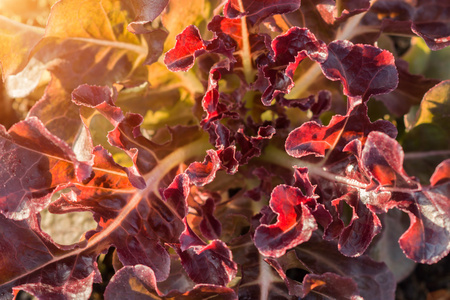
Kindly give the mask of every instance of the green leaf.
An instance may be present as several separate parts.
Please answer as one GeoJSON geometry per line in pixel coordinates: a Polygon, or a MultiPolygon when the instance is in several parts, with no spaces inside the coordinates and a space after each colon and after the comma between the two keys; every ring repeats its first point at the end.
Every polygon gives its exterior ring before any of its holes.
{"type": "Polygon", "coordinates": [[[448,132],[450,132],[450,80],[447,80],[440,83],[428,91],[425,95],[422,101],[420,109],[418,115],[416,126],[420,124],[427,123],[432,123],[439,126],[448,132]]]}

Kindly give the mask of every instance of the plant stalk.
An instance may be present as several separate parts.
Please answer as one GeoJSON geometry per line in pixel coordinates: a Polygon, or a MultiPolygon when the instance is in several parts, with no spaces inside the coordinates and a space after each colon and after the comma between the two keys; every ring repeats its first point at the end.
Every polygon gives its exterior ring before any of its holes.
{"type": "Polygon", "coordinates": [[[265,161],[279,165],[288,169],[292,169],[294,166],[299,167],[306,167],[311,175],[315,175],[323,178],[329,181],[340,183],[351,186],[355,188],[362,189],[366,189],[368,185],[359,181],[335,174],[328,171],[323,167],[318,164],[312,164],[290,156],[284,151],[269,144],[265,149],[263,154],[259,158],[265,161]]]}
{"type": "MultiPolygon", "coordinates": [[[[241,18],[241,23],[242,45],[242,53],[241,57],[242,57],[243,70],[246,81],[249,83],[253,82],[254,77],[251,56],[251,49],[249,41],[249,36],[246,19],[246,15],[241,18]]],[[[245,10],[243,5],[242,0],[238,0],[239,6],[239,8],[241,12],[245,13],[245,10]]]]}

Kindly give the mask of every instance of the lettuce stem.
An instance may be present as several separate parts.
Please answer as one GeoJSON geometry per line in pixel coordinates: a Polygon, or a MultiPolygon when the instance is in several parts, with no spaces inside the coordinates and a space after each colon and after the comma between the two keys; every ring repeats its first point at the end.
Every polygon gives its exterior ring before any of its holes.
{"type": "Polygon", "coordinates": [[[268,145],[264,150],[264,152],[259,158],[265,161],[290,169],[294,167],[307,167],[310,175],[318,176],[329,181],[335,182],[354,187],[360,189],[367,189],[368,184],[343,176],[335,174],[330,172],[319,164],[309,163],[293,157],[289,156],[285,151],[271,145],[268,145]]]}
{"type": "Polygon", "coordinates": [[[174,72],[175,75],[182,81],[183,85],[184,89],[185,88],[193,95],[197,93],[204,94],[205,90],[202,84],[195,73],[194,73],[193,69],[188,70],[190,71],[184,72],[174,72]]]}
{"type": "MultiPolygon", "coordinates": [[[[243,70],[246,81],[249,83],[253,82],[254,76],[251,57],[251,50],[249,40],[249,35],[247,25],[246,16],[241,17],[241,22],[242,44],[243,42],[241,56],[242,58],[243,70]]],[[[245,13],[245,10],[243,5],[242,0],[239,0],[239,8],[241,12],[245,13]]]]}

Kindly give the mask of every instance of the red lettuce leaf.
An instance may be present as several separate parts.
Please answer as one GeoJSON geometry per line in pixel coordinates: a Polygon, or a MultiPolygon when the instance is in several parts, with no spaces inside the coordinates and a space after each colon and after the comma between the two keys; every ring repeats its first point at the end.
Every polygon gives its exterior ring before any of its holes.
{"type": "MultiPolygon", "coordinates": [[[[369,173],[387,190],[392,192],[392,200],[397,202],[398,207],[409,214],[411,223],[409,228],[400,238],[399,243],[406,256],[420,263],[435,263],[450,252],[450,246],[449,199],[449,185],[448,181],[449,175],[444,171],[448,169],[449,160],[442,162],[438,167],[432,177],[434,183],[429,187],[422,187],[405,173],[403,169],[403,151],[396,141],[382,133],[374,132],[369,135],[362,153],[362,160],[369,173]]],[[[394,205],[390,202],[374,204],[386,209],[394,205]]]]}
{"type": "Polygon", "coordinates": [[[51,133],[55,135],[70,145],[73,145],[79,135],[82,124],[80,119],[78,107],[71,102],[71,97],[70,92],[65,89],[57,78],[53,78],[47,86],[44,94],[40,100],[30,109],[29,116],[37,117],[51,133]],[[64,114],[57,114],[54,112],[60,112],[64,110],[64,114]]]}
{"type": "Polygon", "coordinates": [[[412,31],[424,39],[426,43],[431,50],[437,50],[442,49],[450,45],[450,4],[444,1],[435,1],[420,1],[412,19],[412,25],[411,27],[412,31]]]}
{"type": "Polygon", "coordinates": [[[416,266],[416,262],[406,257],[398,242],[398,240],[402,234],[406,231],[409,226],[409,220],[408,215],[399,210],[393,209],[379,216],[380,220],[381,220],[383,229],[381,233],[376,237],[366,253],[376,261],[383,261],[393,273],[397,282],[401,281],[409,276],[416,266]]]}
{"type": "Polygon", "coordinates": [[[412,105],[419,105],[425,93],[440,82],[436,79],[425,78],[424,76],[412,74],[408,71],[408,63],[405,61],[400,59],[396,59],[395,64],[399,73],[399,83],[397,88],[390,93],[373,96],[375,99],[383,102],[390,112],[397,116],[402,116],[408,113],[412,105]]]}
{"type": "MultiPolygon", "coordinates": [[[[21,196],[22,185],[14,186],[8,185],[9,191],[6,195],[18,195],[25,200],[21,205],[25,207],[37,203],[39,207],[28,210],[30,218],[46,206],[55,190],[67,187],[72,189],[50,205],[49,210],[54,213],[63,213],[73,211],[91,211],[98,224],[98,228],[85,234],[85,243],[51,254],[45,262],[37,261],[40,265],[31,264],[33,269],[25,272],[19,264],[7,272],[5,268],[10,266],[2,265],[0,273],[5,274],[5,282],[11,282],[1,288],[10,293],[12,287],[29,282],[35,282],[36,290],[29,287],[22,288],[36,295],[40,295],[46,282],[39,280],[41,272],[50,274],[62,264],[77,269],[73,276],[81,283],[92,284],[93,273],[96,268],[94,261],[98,255],[112,246],[116,247],[120,261],[125,265],[143,264],[151,267],[158,281],[164,280],[169,274],[170,259],[164,243],[178,243],[180,234],[185,230],[184,218],[187,210],[186,201],[189,190],[190,178],[184,173],[174,177],[172,169],[198,153],[204,151],[203,141],[197,141],[198,135],[181,126],[168,142],[161,144],[148,140],[140,134],[139,125],[141,117],[133,114],[124,115],[120,109],[114,105],[115,99],[115,91],[101,87],[82,86],[73,93],[75,104],[82,105],[81,112],[86,128],[90,129],[89,116],[94,112],[102,113],[116,128],[110,133],[110,141],[129,154],[133,161],[133,166],[125,168],[115,163],[111,155],[100,146],[93,147],[89,164],[79,162],[70,148],[63,142],[48,132],[36,118],[30,118],[12,127],[7,134],[2,127],[2,140],[1,157],[10,161],[13,151],[22,151],[20,161],[15,164],[8,163],[7,166],[15,166],[9,171],[22,172],[22,180],[35,185],[29,187],[34,191],[25,198],[21,196]],[[39,167],[40,186],[36,186],[29,171],[39,167]],[[32,162],[23,159],[31,155],[39,155],[32,162]],[[50,172],[64,168],[53,176],[50,172]],[[43,172],[52,175],[47,178],[42,176],[43,172]],[[40,159],[44,163],[36,165],[35,161],[40,159]],[[169,185],[163,192],[163,198],[159,192],[169,185]],[[198,146],[188,147],[192,142],[198,146]]],[[[46,248],[58,248],[46,235],[40,232],[37,224],[33,227],[23,229],[24,233],[17,235],[37,235],[48,241],[46,248]]],[[[33,255],[33,247],[16,254],[18,261],[33,255]]],[[[56,286],[72,285],[71,278],[66,276],[64,280],[56,286]]],[[[1,207],[3,212],[9,210],[7,202],[2,202],[1,207]]],[[[85,145],[90,149],[89,134],[85,145]]],[[[87,286],[82,286],[86,293],[90,293],[87,286]]],[[[13,219],[4,222],[14,224],[13,219]]],[[[48,288],[48,294],[53,290],[48,288]]],[[[89,297],[84,294],[79,297],[89,297]]]]}
{"type": "Polygon", "coordinates": [[[0,212],[7,217],[16,220],[22,220],[41,211],[50,203],[51,198],[54,193],[76,182],[81,182],[90,176],[91,166],[87,163],[78,161],[75,154],[69,146],[63,141],[51,134],[37,118],[31,117],[12,126],[7,133],[3,126],[0,127],[0,179],[3,184],[0,189],[0,212]]]}
{"type": "Polygon", "coordinates": [[[371,4],[369,0],[355,0],[357,1],[351,0],[344,0],[339,4],[341,5],[340,9],[342,9],[342,12],[337,12],[342,14],[339,16],[339,20],[341,20],[348,17],[368,10],[369,9],[371,4]]]}
{"type": "Polygon", "coordinates": [[[317,235],[313,235],[309,241],[295,248],[295,254],[304,266],[313,274],[323,274],[329,272],[338,274],[338,275],[352,278],[357,284],[359,293],[363,298],[368,300],[385,299],[394,299],[396,285],[394,277],[384,263],[374,261],[369,257],[365,255],[355,258],[346,257],[341,254],[334,243],[321,240],[317,235]]]}
{"type": "Polygon", "coordinates": [[[132,32],[136,34],[140,34],[149,32],[145,25],[153,21],[162,13],[164,9],[168,4],[169,0],[132,0],[131,4],[133,8],[135,16],[134,20],[128,25],[127,29],[132,32]]]}
{"type": "Polygon", "coordinates": [[[308,169],[306,168],[295,168],[294,177],[295,181],[293,185],[294,186],[300,188],[305,196],[310,197],[316,198],[318,197],[315,193],[315,188],[316,190],[317,185],[312,185],[308,176],[308,169]]]}
{"type": "Polygon", "coordinates": [[[112,278],[105,292],[105,299],[115,299],[119,298],[126,299],[150,298],[173,299],[173,298],[187,300],[206,299],[212,299],[235,300],[236,296],[233,290],[229,288],[221,286],[206,284],[199,284],[187,291],[181,291],[174,289],[167,293],[165,293],[158,288],[156,280],[153,271],[145,265],[136,265],[122,268],[112,278]]]}
{"type": "Polygon", "coordinates": [[[204,237],[210,240],[219,239],[221,235],[222,230],[222,226],[219,220],[214,216],[215,204],[213,198],[208,198],[205,203],[202,207],[202,219],[200,223],[199,227],[204,237]]]}
{"type": "Polygon", "coordinates": [[[124,298],[122,299],[144,298],[146,295],[149,299],[153,293],[157,296],[162,296],[162,293],[158,290],[156,278],[152,269],[144,265],[136,265],[124,267],[117,271],[110,280],[110,284],[106,288],[104,295],[105,299],[124,298]]]}
{"type": "Polygon", "coordinates": [[[303,281],[303,286],[305,294],[313,293],[317,293],[320,295],[329,295],[337,298],[341,297],[344,299],[361,299],[356,283],[350,278],[332,273],[327,272],[319,275],[313,274],[307,274],[303,281]]]}
{"type": "Polygon", "coordinates": [[[230,246],[233,251],[233,259],[239,264],[242,278],[239,284],[239,289],[238,291],[240,299],[284,299],[289,300],[298,298],[289,294],[289,290],[272,267],[265,261],[265,257],[261,255],[251,240],[250,233],[247,233],[234,240],[230,246]]]}
{"type": "MultiPolygon", "coordinates": [[[[223,60],[212,67],[209,72],[209,77],[207,90],[202,100],[202,105],[203,109],[206,113],[206,116],[202,119],[201,124],[204,129],[209,129],[212,123],[217,123],[213,125],[216,131],[219,130],[226,131],[225,126],[221,125],[214,121],[218,121],[225,117],[229,117],[234,118],[238,117],[237,113],[227,107],[227,105],[219,101],[219,87],[218,82],[222,77],[222,73],[231,67],[229,67],[230,61],[226,60],[223,60]]],[[[229,146],[228,142],[222,138],[221,144],[226,147],[229,146]]],[[[218,138],[224,134],[229,134],[222,131],[222,133],[217,134],[218,138]]]]}
{"type": "Polygon", "coordinates": [[[304,196],[300,189],[285,185],[279,185],[273,190],[270,201],[270,207],[277,215],[277,223],[270,225],[262,224],[256,229],[254,239],[255,245],[263,256],[279,257],[285,254],[286,250],[294,247],[303,242],[307,241],[310,237],[313,231],[317,229],[317,224],[310,210],[310,206],[314,209],[316,204],[314,198],[309,198],[304,196]]]}
{"type": "MultiPolygon", "coordinates": [[[[54,5],[45,32],[29,30],[30,43],[18,38],[12,49],[19,51],[17,59],[0,48],[0,58],[8,76],[22,68],[30,58],[46,65],[52,77],[44,95],[26,119],[7,131],[0,127],[0,257],[0,298],[13,298],[21,289],[39,298],[89,298],[93,283],[102,281],[96,259],[113,247],[116,272],[106,291],[105,298],[220,299],[324,297],[359,299],[393,299],[395,280],[384,264],[374,262],[365,255],[382,227],[378,215],[396,207],[412,220],[398,241],[406,256],[421,263],[435,263],[449,253],[450,246],[449,227],[450,159],[440,164],[431,178],[431,186],[423,186],[403,170],[404,151],[395,140],[396,126],[386,121],[370,122],[366,101],[371,97],[384,98],[390,110],[405,114],[431,81],[410,74],[398,60],[399,77],[391,53],[373,46],[333,40],[343,38],[368,41],[378,34],[378,28],[358,25],[361,18],[351,16],[367,10],[370,1],[303,0],[267,1],[230,0],[212,4],[224,9],[224,17],[213,7],[204,7],[195,22],[178,35],[175,47],[167,53],[164,61],[169,71],[161,69],[160,64],[145,66],[158,60],[167,34],[157,18],[167,4],[167,0],[137,0],[117,3],[86,1],[81,8],[76,0],[65,0],[54,5]],[[86,212],[97,222],[97,228],[84,234],[78,243],[68,246],[57,245],[40,227],[40,211],[48,207],[43,219],[55,213],[86,212]],[[304,58],[311,58],[303,92],[316,93],[306,98],[289,100],[283,97],[292,90],[295,71],[304,58]],[[349,103],[346,115],[336,115],[324,126],[331,113],[344,111],[338,82],[322,86],[327,78],[314,81],[321,69],[328,79],[341,81],[349,103]],[[195,72],[174,77],[171,71],[188,71],[201,54],[195,72]],[[296,279],[288,269],[300,269],[310,274],[296,279]],[[164,123],[191,124],[164,128],[164,123]],[[201,19],[204,14],[215,17],[209,22],[201,19]],[[397,97],[385,95],[396,88],[397,97]],[[298,115],[297,107],[310,112],[298,115]],[[413,86],[401,85],[402,81],[414,82],[413,86]],[[151,81],[152,89],[141,83],[151,81]],[[82,84],[114,85],[110,87],[82,84]],[[322,113],[332,107],[334,112],[322,113]],[[202,36],[214,36],[205,41],[202,36]]],[[[370,18],[382,19],[380,31],[420,34],[434,50],[448,45],[447,5],[434,0],[405,2],[379,0],[372,5],[387,3],[389,15],[367,12],[364,23],[370,18]]],[[[0,29],[1,40],[14,41],[0,29]]],[[[11,26],[21,32],[29,27],[11,26]]],[[[375,110],[371,118],[380,117],[375,110]]],[[[0,18],[1,24],[12,25],[0,18]]]]}
{"type": "Polygon", "coordinates": [[[257,25],[258,24],[268,17],[277,14],[284,14],[293,11],[297,10],[300,6],[300,0],[289,0],[287,1],[273,0],[255,1],[247,0],[228,0],[224,8],[224,13],[226,17],[232,19],[241,17],[246,16],[247,20],[251,26],[257,25]],[[240,7],[240,3],[242,3],[242,7],[240,7]]]}
{"type": "Polygon", "coordinates": [[[423,38],[426,43],[431,50],[440,50],[450,45],[449,38],[450,34],[449,25],[450,19],[448,18],[450,7],[446,2],[432,0],[428,1],[391,1],[381,0],[375,2],[363,20],[363,24],[379,28],[381,32],[412,35],[414,33],[423,38]]]}
{"type": "MultiPolygon", "coordinates": [[[[236,62],[233,53],[237,46],[239,39],[234,41],[234,37],[238,37],[239,32],[236,31],[235,25],[229,20],[217,16],[208,24],[208,28],[215,33],[215,37],[211,40],[203,40],[197,27],[191,25],[185,28],[181,33],[177,35],[175,46],[165,54],[164,62],[170,71],[186,71],[192,67],[197,57],[205,53],[215,53],[224,55],[227,59],[220,61],[215,68],[210,69],[210,76],[217,76],[214,71],[216,69],[225,68],[230,69],[230,63],[236,62]]],[[[214,78],[215,81],[221,78],[214,78]]]]}
{"type": "Polygon", "coordinates": [[[272,41],[273,57],[272,61],[266,66],[262,67],[263,72],[269,83],[262,96],[262,101],[264,105],[269,106],[273,98],[280,94],[287,94],[294,85],[293,80],[294,73],[300,62],[307,57],[320,63],[324,62],[327,57],[327,49],[325,43],[319,40],[307,29],[303,28],[293,27],[286,33],[278,36],[272,41]]]}
{"type": "Polygon", "coordinates": [[[350,193],[332,201],[333,206],[341,207],[337,209],[339,214],[343,214],[343,206],[340,201],[343,201],[351,207],[352,211],[352,215],[349,224],[343,228],[339,235],[338,248],[341,253],[347,256],[356,257],[354,256],[359,256],[364,253],[371,243],[373,239],[381,230],[381,222],[375,213],[369,210],[356,193],[350,193]]]}
{"type": "MultiPolygon", "coordinates": [[[[343,130],[328,143],[324,142],[329,134],[331,138],[335,132],[331,128],[341,116],[336,116],[330,123],[329,128],[316,131],[325,134],[319,141],[320,148],[317,144],[300,143],[308,152],[299,151],[294,143],[298,139],[310,140],[307,134],[316,134],[314,129],[302,132],[304,127],[313,125],[319,127],[310,122],[303,125],[290,134],[286,142],[287,153],[295,157],[301,157],[307,154],[324,155],[325,151],[329,147],[334,150],[349,151],[356,156],[356,165],[349,156],[338,158],[342,162],[330,164],[326,173],[312,168],[313,178],[330,178],[327,173],[346,186],[339,189],[348,192],[336,200],[336,193],[329,196],[323,193],[327,189],[326,184],[321,184],[319,194],[326,199],[332,200],[337,210],[334,220],[326,229],[325,238],[335,238],[339,240],[339,249],[343,254],[351,256],[359,255],[365,251],[375,235],[380,232],[381,224],[375,213],[381,213],[395,207],[408,212],[411,220],[410,229],[400,238],[400,244],[406,255],[413,260],[425,263],[433,263],[439,260],[448,253],[448,225],[445,221],[448,217],[446,199],[448,199],[445,182],[431,187],[421,187],[415,178],[409,177],[403,169],[403,152],[400,146],[392,137],[395,133],[390,126],[384,127],[383,121],[375,126],[367,120],[351,122],[347,124],[355,124],[359,127],[373,127],[364,134],[365,129],[356,130],[357,134],[343,130]],[[345,227],[342,219],[343,207],[338,205],[344,198],[353,211],[349,225],[345,227]],[[335,174],[343,174],[347,178],[342,177],[338,180],[335,174]],[[438,236],[439,242],[433,240],[438,236]],[[434,247],[427,246],[434,243],[434,247]],[[391,136],[384,132],[390,132],[391,136]],[[436,220],[430,223],[430,219],[436,220]]],[[[354,108],[364,110],[366,105],[362,104],[354,108]]],[[[336,188],[331,182],[329,188],[336,188]]],[[[333,156],[327,155],[328,159],[333,156]]]]}
{"type": "Polygon", "coordinates": [[[368,137],[361,155],[362,162],[369,173],[381,186],[385,186],[416,189],[417,185],[406,173],[403,169],[403,162],[404,154],[400,145],[395,140],[383,133],[379,132],[371,132],[368,137]]]}
{"type": "Polygon", "coordinates": [[[336,29],[334,25],[335,21],[335,1],[331,0],[302,0],[300,9],[282,16],[293,26],[301,27],[305,27],[315,34],[317,38],[327,43],[331,42],[334,38],[336,34],[336,29]]]}
{"type": "MultiPolygon", "coordinates": [[[[408,35],[412,35],[411,26],[411,22],[414,12],[414,8],[411,3],[401,0],[394,1],[390,0],[379,0],[374,3],[364,17],[362,21],[362,24],[379,28],[380,32],[393,33],[399,33],[408,35]]],[[[375,38],[380,34],[378,33],[375,38]]]]}
{"type": "Polygon", "coordinates": [[[235,47],[237,50],[242,48],[242,35],[241,20],[237,19],[231,19],[216,15],[208,25],[208,30],[209,30],[215,33],[215,36],[224,41],[228,48],[235,47]]]}
{"type": "Polygon", "coordinates": [[[176,38],[176,42],[175,47],[166,53],[164,60],[164,62],[171,71],[186,71],[193,66],[196,57],[197,57],[205,52],[206,47],[203,41],[197,28],[193,25],[192,25],[185,28],[176,38]]]}
{"type": "Polygon", "coordinates": [[[252,136],[250,137],[244,133],[242,128],[238,129],[237,133],[235,135],[236,143],[240,146],[241,150],[237,152],[236,158],[239,162],[240,165],[247,164],[249,160],[253,157],[261,155],[261,150],[263,145],[263,141],[271,139],[275,133],[275,129],[270,125],[266,125],[268,126],[258,128],[257,137],[252,136]]]}
{"type": "Polygon", "coordinates": [[[409,197],[414,203],[409,208],[404,209],[410,217],[411,221],[410,227],[399,239],[400,246],[408,257],[418,262],[423,263],[431,264],[435,263],[450,253],[450,206],[449,202],[450,188],[450,160],[448,159],[439,164],[431,178],[431,186],[415,193],[409,197]]]}
{"type": "MultiPolygon", "coordinates": [[[[257,201],[261,200],[263,194],[269,198],[272,191],[272,176],[270,172],[268,171],[263,167],[257,167],[259,168],[255,168],[252,172],[252,175],[256,176],[260,181],[259,185],[256,187],[252,189],[245,192],[245,196],[249,197],[254,200],[257,201]]],[[[306,196],[311,196],[307,194],[306,194],[306,196]]]]}
{"type": "Polygon", "coordinates": [[[446,160],[437,166],[435,171],[431,177],[430,180],[431,185],[434,186],[445,182],[449,180],[450,168],[450,160],[446,160]]]}
{"type": "Polygon", "coordinates": [[[144,174],[150,172],[152,168],[156,165],[159,159],[167,155],[169,151],[174,151],[180,146],[187,143],[192,139],[199,138],[200,132],[196,126],[187,127],[181,126],[168,129],[171,136],[171,141],[161,144],[156,143],[144,137],[141,133],[139,127],[143,120],[142,115],[131,113],[124,114],[115,104],[117,94],[116,90],[105,87],[82,85],[72,92],[73,102],[82,107],[81,114],[87,127],[92,115],[97,112],[101,113],[115,128],[108,133],[108,142],[112,145],[126,152],[132,160],[139,173],[144,174]]]}
{"type": "Polygon", "coordinates": [[[286,273],[289,269],[304,269],[305,267],[298,259],[296,256],[295,251],[290,251],[284,256],[277,259],[268,258],[264,260],[273,267],[284,281],[289,290],[289,294],[304,298],[308,295],[311,297],[328,296],[336,299],[340,298],[345,299],[358,299],[359,293],[358,288],[355,282],[352,278],[338,275],[334,273],[328,272],[321,274],[310,273],[305,275],[301,283],[296,280],[289,278],[286,273]]]}
{"type": "Polygon", "coordinates": [[[0,246],[2,250],[2,262],[0,276],[2,284],[0,288],[0,295],[5,299],[12,298],[13,289],[17,290],[24,290],[34,295],[42,298],[61,297],[77,297],[81,299],[87,299],[92,291],[92,283],[101,281],[100,273],[97,268],[96,257],[92,250],[83,252],[79,249],[86,245],[81,244],[63,248],[54,244],[50,237],[41,231],[38,218],[34,214],[25,220],[19,221],[9,220],[0,214],[0,235],[5,238],[0,239],[0,246]],[[73,254],[74,251],[81,255],[73,254]]]}
{"type": "Polygon", "coordinates": [[[192,245],[184,251],[177,247],[176,250],[181,260],[182,265],[191,279],[195,282],[201,284],[210,284],[222,286],[226,286],[237,274],[237,265],[233,260],[231,252],[225,243],[219,240],[213,240],[209,245],[192,245]]]}
{"type": "Polygon", "coordinates": [[[298,22],[305,23],[300,26],[309,28],[314,32],[323,40],[329,42],[331,41],[337,27],[337,25],[342,23],[352,16],[368,10],[370,6],[370,1],[366,0],[346,0],[340,1],[338,7],[335,1],[331,0],[318,0],[314,1],[310,0],[303,0],[299,11],[292,14],[287,15],[288,20],[298,27],[298,22]],[[294,18],[299,16],[300,13],[300,19],[295,20],[294,18]]]}
{"type": "Polygon", "coordinates": [[[167,242],[177,241],[179,236],[184,229],[183,219],[186,204],[188,177],[184,174],[178,175],[165,191],[165,202],[151,192],[146,197],[140,196],[138,191],[128,182],[124,173],[121,178],[117,175],[122,167],[116,164],[105,151],[95,151],[94,175],[83,185],[77,185],[76,199],[62,197],[51,204],[49,210],[54,213],[89,210],[94,213],[94,218],[99,222],[99,228],[85,236],[93,243],[103,244],[108,243],[116,247],[119,258],[124,265],[144,264],[152,267],[158,280],[162,280],[168,276],[169,258],[165,249],[161,246],[160,239],[167,242]],[[127,202],[132,199],[135,192],[134,199],[141,201],[136,203],[134,208],[126,208],[127,202]],[[107,237],[99,240],[96,236],[105,234],[106,229],[108,233],[107,237]],[[118,222],[120,221],[121,226],[110,226],[114,221],[118,222]],[[128,209],[126,216],[122,211],[128,209]]]}
{"type": "Polygon", "coordinates": [[[450,188],[448,182],[447,184],[423,190],[423,191],[405,195],[395,195],[401,199],[405,199],[414,202],[408,207],[401,209],[407,212],[410,218],[410,227],[399,239],[400,246],[408,258],[420,263],[433,264],[437,262],[450,253],[450,226],[448,221],[450,208],[448,203],[450,188]]]}
{"type": "Polygon", "coordinates": [[[228,174],[234,174],[238,171],[239,163],[236,158],[236,148],[233,144],[233,146],[228,146],[227,148],[223,149],[217,151],[220,160],[221,168],[225,169],[228,174]]]}
{"type": "Polygon", "coordinates": [[[219,157],[216,151],[212,150],[208,150],[207,155],[203,163],[197,162],[191,163],[185,172],[189,177],[192,183],[198,186],[202,186],[209,183],[214,180],[217,171],[220,167],[220,162],[219,157]]]}
{"type": "Polygon", "coordinates": [[[311,33],[308,29],[302,28],[294,27],[285,33],[285,34],[277,36],[272,42],[272,47],[274,54],[274,62],[278,65],[288,65],[288,72],[293,72],[291,65],[295,62],[298,64],[297,60],[301,60],[307,57],[322,64],[327,58],[327,50],[324,42],[317,40],[313,33],[311,33]]]}
{"type": "Polygon", "coordinates": [[[333,116],[328,126],[321,125],[313,121],[305,123],[290,133],[286,141],[285,145],[287,153],[293,157],[300,158],[304,156],[313,154],[317,157],[323,157],[327,150],[331,150],[341,152],[347,144],[354,140],[360,140],[363,144],[371,131],[377,131],[384,132],[391,137],[395,137],[397,133],[394,125],[387,121],[379,120],[371,123],[367,115],[367,107],[364,103],[351,108],[346,116],[337,115],[333,116]]]}
{"type": "Polygon", "coordinates": [[[357,98],[367,101],[373,95],[388,93],[396,88],[398,83],[398,76],[393,55],[389,52],[370,45],[355,45],[348,41],[341,40],[332,42],[328,46],[328,58],[325,62],[321,64],[322,71],[327,78],[334,81],[340,80],[343,86],[343,90],[344,94],[350,97],[357,98]]]}

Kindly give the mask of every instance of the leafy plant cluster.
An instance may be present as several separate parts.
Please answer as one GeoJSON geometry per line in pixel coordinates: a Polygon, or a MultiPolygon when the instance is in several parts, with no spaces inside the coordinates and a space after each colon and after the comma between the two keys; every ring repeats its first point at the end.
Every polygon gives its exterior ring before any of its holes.
{"type": "Polygon", "coordinates": [[[89,299],[94,284],[103,281],[97,260],[113,249],[114,273],[104,292],[105,299],[299,299],[394,299],[396,282],[408,275],[416,263],[435,264],[450,251],[450,164],[449,111],[450,83],[444,60],[432,65],[450,43],[450,5],[447,1],[365,0],[265,0],[191,1],[169,0],[59,0],[52,6],[45,29],[36,24],[24,24],[0,15],[0,61],[7,94],[13,98],[39,98],[23,120],[0,130],[0,299],[12,299],[22,290],[42,299],[89,299]],[[86,212],[96,223],[75,242],[63,243],[41,226],[48,217],[86,212]]]}

